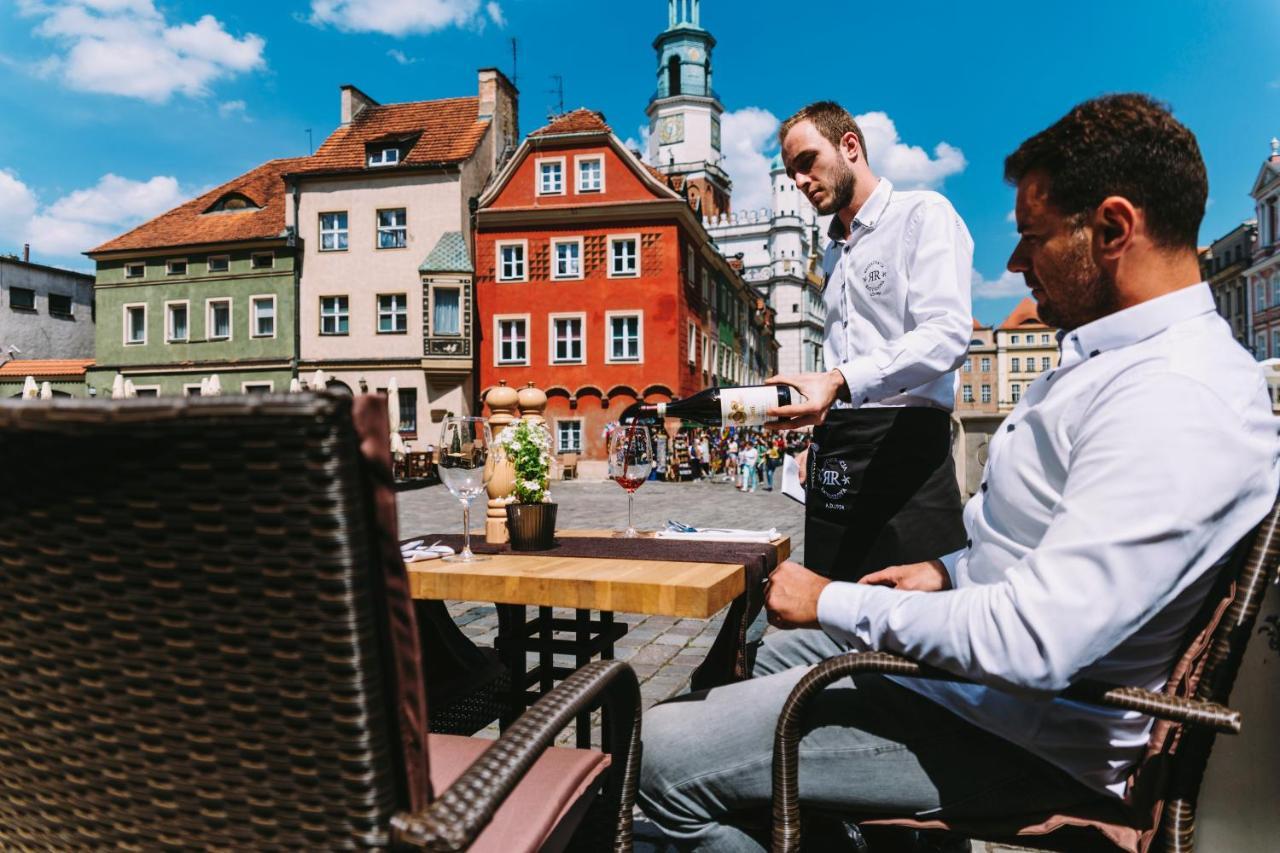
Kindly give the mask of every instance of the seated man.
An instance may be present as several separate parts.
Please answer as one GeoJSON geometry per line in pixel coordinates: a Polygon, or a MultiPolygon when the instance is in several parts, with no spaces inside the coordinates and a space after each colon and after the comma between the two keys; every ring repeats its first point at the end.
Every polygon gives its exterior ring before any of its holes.
{"type": "Polygon", "coordinates": [[[1160,690],[1170,672],[1185,630],[1206,595],[1224,556],[1269,510],[1280,484],[1280,441],[1262,373],[1217,314],[1208,285],[1200,281],[1195,244],[1208,190],[1205,170],[1194,136],[1157,103],[1142,95],[1112,95],[1083,103],[1006,158],[1006,178],[1016,186],[1016,219],[1021,238],[1007,265],[1024,276],[1044,322],[1063,328],[1060,366],[1038,377],[992,439],[981,489],[965,508],[968,548],[937,561],[885,569],[854,583],[831,582],[794,563],[783,563],[771,576],[766,599],[771,623],[786,630],[765,639],[751,681],[684,696],[646,714],[640,803],[656,824],[689,850],[761,851],[768,829],[773,735],[779,711],[795,682],[817,661],[852,650],[882,650],[907,655],[975,681],[967,685],[873,675],[839,681],[813,700],[799,752],[801,801],[855,812],[907,806],[920,816],[979,818],[1065,808],[1101,796],[1118,796],[1147,739],[1152,720],[1139,714],[1094,708],[1055,698],[1055,693],[1085,677],[1160,690]]]}

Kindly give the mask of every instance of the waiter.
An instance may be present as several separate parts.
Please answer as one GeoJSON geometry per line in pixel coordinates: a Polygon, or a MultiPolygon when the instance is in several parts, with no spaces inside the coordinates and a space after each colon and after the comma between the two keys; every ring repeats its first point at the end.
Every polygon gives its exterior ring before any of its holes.
{"type": "Polygon", "coordinates": [[[950,417],[955,395],[955,370],[966,359],[972,330],[970,291],[973,245],[966,226],[947,199],[933,191],[904,191],[874,174],[868,163],[865,138],[851,115],[834,101],[809,104],[781,125],[779,135],[786,172],[821,215],[833,215],[823,260],[825,317],[824,354],[828,372],[771,377],[767,382],[794,385],[807,400],[769,411],[775,430],[817,424],[807,460],[802,460],[806,489],[805,565],[835,579],[852,580],[884,567],[936,558],[966,546],[961,502],[950,449],[950,417]]]}

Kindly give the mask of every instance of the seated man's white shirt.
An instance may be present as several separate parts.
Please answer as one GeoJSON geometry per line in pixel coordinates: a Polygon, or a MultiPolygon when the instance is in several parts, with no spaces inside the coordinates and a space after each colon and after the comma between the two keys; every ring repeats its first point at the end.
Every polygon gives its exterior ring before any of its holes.
{"type": "Polygon", "coordinates": [[[904,654],[981,683],[969,685],[901,678],[899,682],[1065,770],[1097,790],[1122,796],[1127,773],[1144,749],[1152,720],[1135,712],[1100,709],[1050,695],[1085,677],[1159,691],[1171,673],[1185,630],[1212,585],[1220,559],[1269,511],[1280,485],[1280,438],[1263,373],[1217,314],[1208,285],[1201,283],[1104,317],[1064,336],[1060,367],[1038,377],[992,437],[982,487],[964,509],[970,547],[947,561],[954,589],[930,594],[848,583],[830,583],[819,598],[819,621],[828,633],[857,647],[904,654]]]}

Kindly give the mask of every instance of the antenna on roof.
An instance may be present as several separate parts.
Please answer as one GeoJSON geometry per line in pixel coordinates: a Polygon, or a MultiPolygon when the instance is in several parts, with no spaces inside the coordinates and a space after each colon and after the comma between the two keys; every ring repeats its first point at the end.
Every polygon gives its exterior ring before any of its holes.
{"type": "Polygon", "coordinates": [[[518,47],[516,37],[511,38],[512,59],[513,63],[512,68],[511,82],[513,87],[518,89],[518,47]]]}
{"type": "Polygon", "coordinates": [[[557,117],[564,114],[564,94],[563,79],[562,75],[555,74],[550,76],[556,83],[556,87],[547,91],[557,95],[557,108],[554,115],[557,117]]]}
{"type": "Polygon", "coordinates": [[[308,156],[312,156],[310,155],[313,154],[313,150],[312,129],[308,128],[305,131],[308,137],[308,156]]]}

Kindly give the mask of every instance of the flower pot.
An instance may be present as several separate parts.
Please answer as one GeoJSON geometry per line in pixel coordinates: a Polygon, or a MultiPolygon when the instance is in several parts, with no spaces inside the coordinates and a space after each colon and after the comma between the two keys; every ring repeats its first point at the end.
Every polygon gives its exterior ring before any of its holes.
{"type": "Polygon", "coordinates": [[[554,544],[554,539],[557,504],[545,502],[534,504],[510,503],[506,507],[509,537],[512,550],[519,551],[533,551],[550,549],[554,544]]]}

